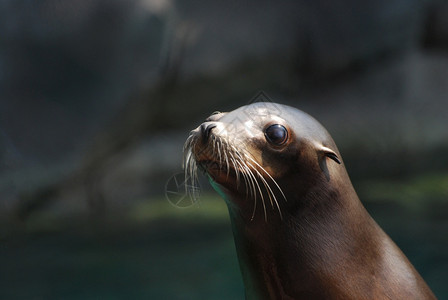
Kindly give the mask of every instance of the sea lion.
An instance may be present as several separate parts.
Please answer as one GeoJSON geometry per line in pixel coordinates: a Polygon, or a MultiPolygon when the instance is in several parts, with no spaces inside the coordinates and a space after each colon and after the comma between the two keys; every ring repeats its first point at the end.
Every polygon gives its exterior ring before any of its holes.
{"type": "Polygon", "coordinates": [[[191,133],[184,147],[186,177],[196,179],[195,171],[197,167],[203,170],[216,190],[225,200],[228,207],[247,299],[435,299],[434,295],[404,254],[370,216],[360,201],[352,185],[339,152],[332,138],[323,126],[308,114],[289,106],[271,103],[254,103],[226,113],[215,113],[191,133]]]}

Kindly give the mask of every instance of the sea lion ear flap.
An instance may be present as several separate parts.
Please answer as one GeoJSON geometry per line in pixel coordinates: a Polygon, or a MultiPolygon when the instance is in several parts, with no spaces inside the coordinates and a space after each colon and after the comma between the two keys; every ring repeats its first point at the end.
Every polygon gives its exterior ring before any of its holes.
{"type": "Polygon", "coordinates": [[[332,150],[331,149],[324,146],[320,146],[320,147],[319,151],[323,154],[322,155],[327,157],[335,161],[336,163],[341,164],[341,162],[336,153],[332,150]]]}

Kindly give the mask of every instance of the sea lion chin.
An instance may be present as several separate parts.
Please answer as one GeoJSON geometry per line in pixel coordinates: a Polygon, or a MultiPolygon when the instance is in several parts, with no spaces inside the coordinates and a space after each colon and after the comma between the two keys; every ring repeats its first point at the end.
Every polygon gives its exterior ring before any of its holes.
{"type": "Polygon", "coordinates": [[[200,126],[192,131],[185,144],[184,159],[186,176],[195,182],[198,167],[208,176],[212,185],[226,201],[230,217],[247,299],[435,299],[434,295],[404,254],[370,216],[361,203],[352,185],[339,152],[332,138],[323,126],[313,118],[300,110],[284,105],[272,103],[254,103],[226,113],[216,113],[207,118],[200,126]]]}

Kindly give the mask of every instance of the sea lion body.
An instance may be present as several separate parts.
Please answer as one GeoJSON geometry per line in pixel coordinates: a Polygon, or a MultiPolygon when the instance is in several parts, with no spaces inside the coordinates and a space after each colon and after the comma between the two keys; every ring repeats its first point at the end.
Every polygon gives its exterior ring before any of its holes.
{"type": "Polygon", "coordinates": [[[192,132],[186,144],[186,172],[191,175],[196,164],[209,176],[211,184],[225,199],[229,209],[237,252],[248,299],[435,299],[434,295],[404,254],[370,216],[361,203],[352,185],[334,141],[322,125],[306,113],[288,106],[271,103],[255,103],[230,112],[214,114],[192,132]]]}

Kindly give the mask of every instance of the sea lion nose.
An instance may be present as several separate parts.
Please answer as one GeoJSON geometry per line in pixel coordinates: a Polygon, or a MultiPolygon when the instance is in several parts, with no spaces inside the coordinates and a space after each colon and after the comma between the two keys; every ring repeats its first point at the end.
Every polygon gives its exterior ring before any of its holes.
{"type": "Polygon", "coordinates": [[[207,141],[210,135],[211,130],[216,127],[216,124],[212,123],[206,122],[200,126],[201,130],[202,137],[205,143],[207,141]]]}

